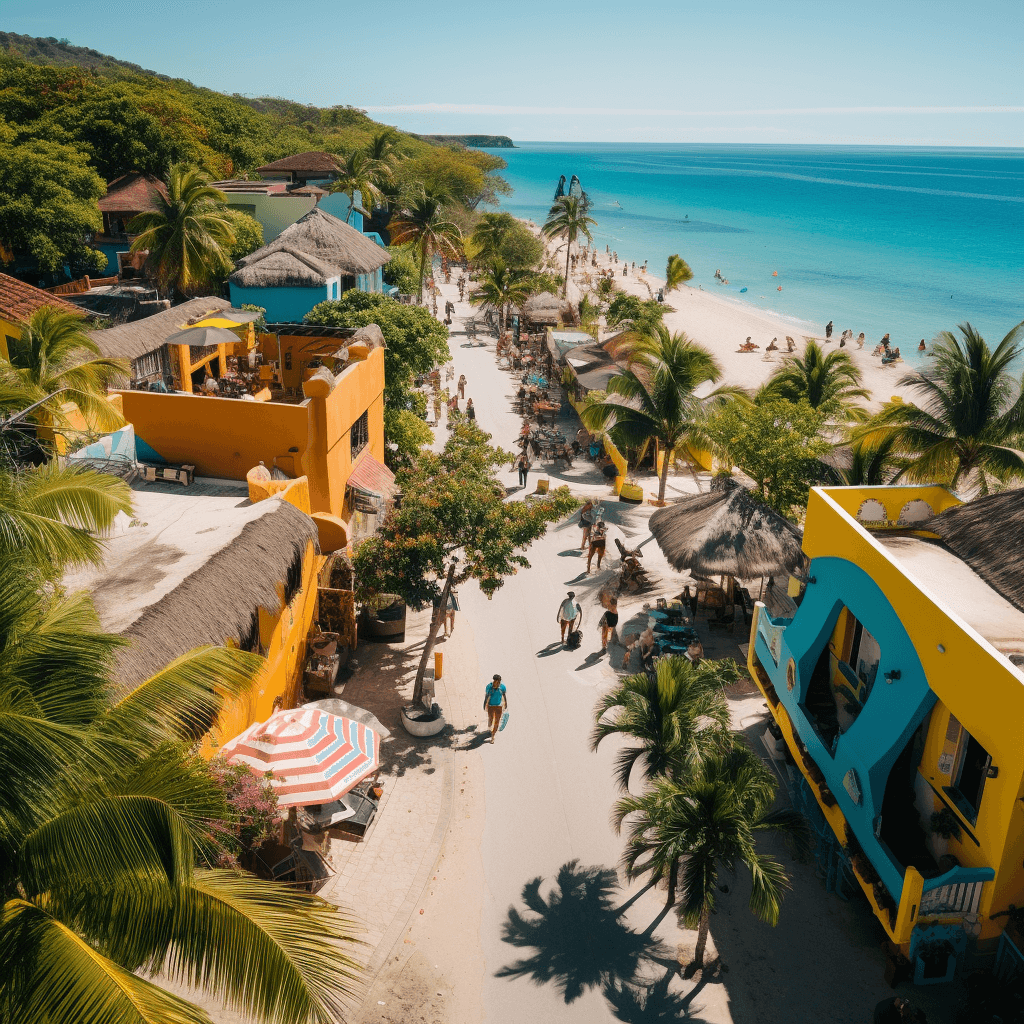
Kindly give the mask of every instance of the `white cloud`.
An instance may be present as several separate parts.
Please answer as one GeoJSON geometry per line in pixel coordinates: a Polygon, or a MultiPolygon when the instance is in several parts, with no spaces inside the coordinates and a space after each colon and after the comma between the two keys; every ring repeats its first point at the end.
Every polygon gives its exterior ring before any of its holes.
{"type": "Polygon", "coordinates": [[[1024,114],[1024,106],[878,106],[756,109],[715,111],[646,108],[556,107],[447,103],[418,103],[420,104],[370,105],[363,107],[368,113],[455,113],[480,115],[605,116],[708,117],[757,116],[846,115],[881,114],[886,115],[961,114],[1024,114]]]}

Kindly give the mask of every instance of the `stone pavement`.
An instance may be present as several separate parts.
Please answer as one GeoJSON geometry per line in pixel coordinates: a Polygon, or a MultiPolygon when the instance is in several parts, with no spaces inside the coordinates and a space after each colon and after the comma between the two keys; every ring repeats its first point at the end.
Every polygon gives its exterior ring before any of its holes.
{"type": "Polygon", "coordinates": [[[319,895],[351,912],[364,928],[362,959],[365,965],[363,1005],[348,1018],[361,1021],[377,1009],[373,984],[386,964],[390,967],[414,952],[406,935],[417,910],[423,910],[426,887],[436,871],[455,803],[456,774],[464,795],[466,768],[455,769],[454,757],[461,733],[474,733],[479,715],[467,721],[464,689],[477,690],[475,654],[469,629],[460,620],[450,640],[441,639],[434,649],[444,653],[444,668],[434,694],[450,724],[440,736],[420,739],[409,736],[400,725],[400,708],[411,701],[415,673],[429,623],[429,611],[410,612],[404,644],[361,643],[356,656],[358,668],[344,690],[343,698],[372,712],[393,733],[381,748],[383,795],[374,825],[364,843],[332,842],[331,861],[336,873],[319,895]]]}

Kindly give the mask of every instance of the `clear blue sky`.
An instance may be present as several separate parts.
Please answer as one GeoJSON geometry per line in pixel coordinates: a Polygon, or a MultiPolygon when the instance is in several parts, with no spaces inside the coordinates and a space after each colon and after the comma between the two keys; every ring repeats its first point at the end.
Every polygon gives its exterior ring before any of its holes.
{"type": "Polygon", "coordinates": [[[85,0],[0,0],[0,29],[37,36],[55,36],[221,91],[286,97],[323,106],[346,103],[365,108],[380,120],[417,132],[502,133],[521,140],[820,143],[994,146],[1024,146],[1024,4],[1023,0],[846,2],[767,0],[552,3],[548,0],[417,2],[303,4],[294,0],[85,0]]]}

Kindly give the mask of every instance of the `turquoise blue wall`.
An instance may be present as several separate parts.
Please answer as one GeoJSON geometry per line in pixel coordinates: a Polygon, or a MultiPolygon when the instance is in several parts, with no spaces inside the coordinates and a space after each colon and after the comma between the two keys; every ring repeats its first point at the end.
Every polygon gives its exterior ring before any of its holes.
{"type": "Polygon", "coordinates": [[[244,303],[251,303],[265,308],[267,322],[301,322],[306,314],[317,304],[329,298],[331,294],[329,286],[315,287],[246,288],[229,283],[231,304],[237,308],[244,303]]]}
{"type": "Polygon", "coordinates": [[[351,203],[350,197],[344,193],[332,193],[321,198],[318,204],[319,208],[345,222],[348,215],[347,223],[358,231],[362,232],[363,226],[363,215],[354,209],[349,217],[349,211],[351,203]]]}
{"type": "Polygon", "coordinates": [[[809,583],[798,611],[782,634],[777,666],[760,630],[755,639],[755,650],[808,753],[821,770],[855,836],[897,904],[902,893],[903,869],[875,835],[876,819],[880,816],[885,787],[893,764],[936,700],[906,629],[874,580],[855,564],[837,557],[814,558],[807,573],[815,582],[809,583]],[[826,748],[803,707],[814,666],[828,643],[844,604],[878,642],[881,656],[876,678],[861,713],[847,731],[839,735],[834,752],[826,748]],[[848,770],[855,770],[861,790],[861,803],[854,803],[843,784],[848,770]],[[796,682],[791,692],[787,686],[786,667],[791,657],[796,663],[796,682]],[[899,670],[900,679],[889,684],[884,673],[899,670]]]}

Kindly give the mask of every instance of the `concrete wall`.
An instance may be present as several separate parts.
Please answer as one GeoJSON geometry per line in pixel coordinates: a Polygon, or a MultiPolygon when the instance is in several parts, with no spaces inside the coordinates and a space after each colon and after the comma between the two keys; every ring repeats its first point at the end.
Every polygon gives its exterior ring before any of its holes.
{"type": "MultiPolygon", "coordinates": [[[[268,322],[286,322],[301,323],[306,314],[317,304],[330,298],[332,294],[330,283],[326,286],[313,288],[301,287],[257,288],[244,288],[229,282],[230,296],[232,304],[236,308],[246,303],[251,303],[266,309],[266,318],[268,322]]],[[[337,282],[336,278],[331,281],[337,282]]]]}
{"type": "Polygon", "coordinates": [[[262,462],[270,469],[275,463],[291,477],[308,476],[311,510],[339,516],[343,515],[345,488],[352,465],[350,438],[351,425],[367,411],[370,442],[363,450],[384,461],[383,413],[384,349],[377,349],[343,369],[332,391],[325,380],[315,379],[302,385],[307,399],[301,403],[243,402],[235,399],[136,391],[120,391],[125,419],[133,424],[137,435],[172,464],[195,464],[197,475],[244,480],[249,470],[262,462]]]}
{"type": "Polygon", "coordinates": [[[228,194],[227,207],[249,212],[263,227],[265,244],[278,237],[284,229],[294,223],[311,210],[316,203],[312,197],[290,196],[278,196],[255,193],[241,193],[233,192],[228,194]]]}

